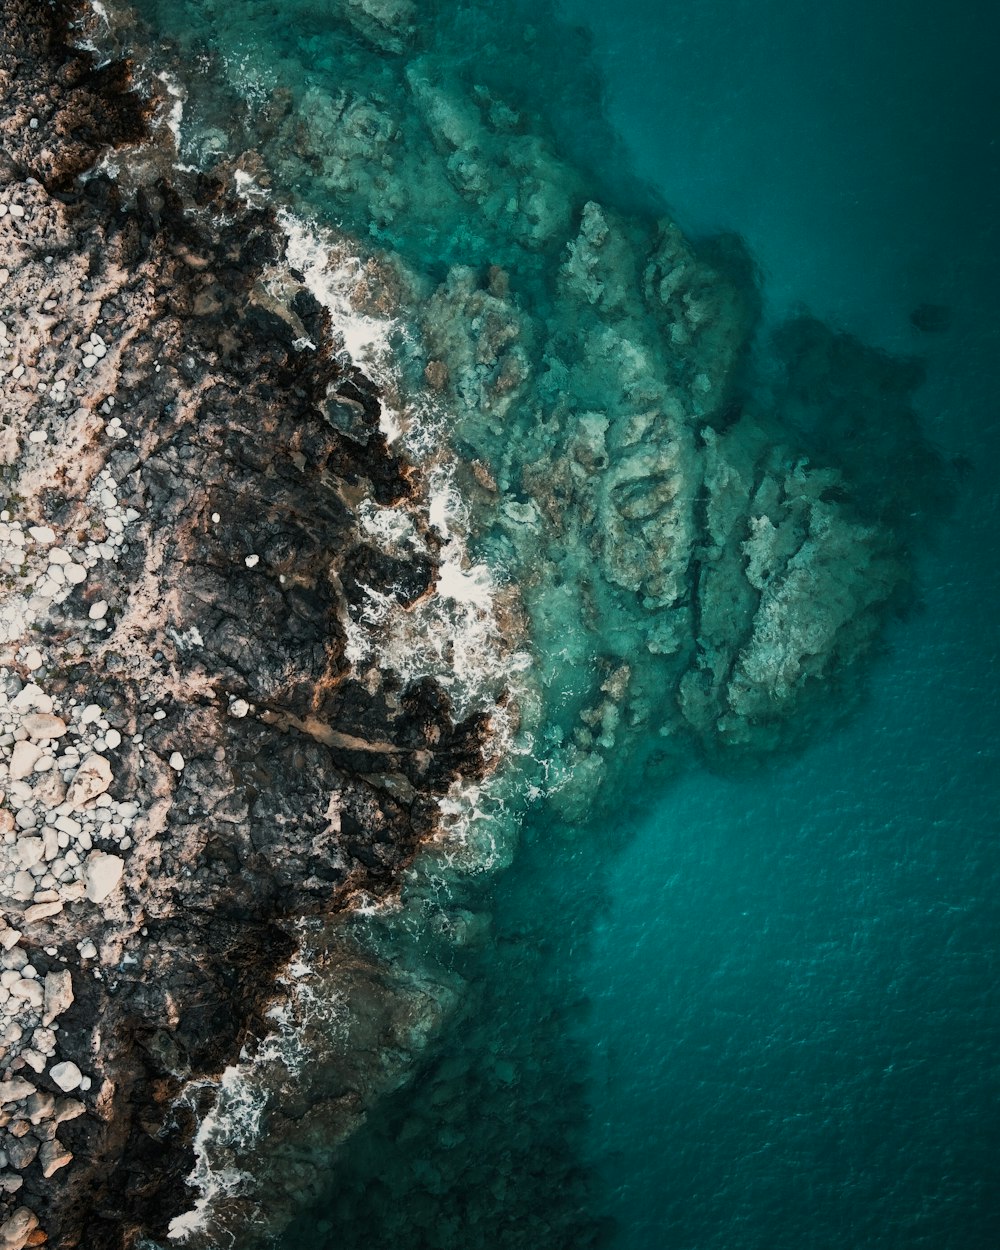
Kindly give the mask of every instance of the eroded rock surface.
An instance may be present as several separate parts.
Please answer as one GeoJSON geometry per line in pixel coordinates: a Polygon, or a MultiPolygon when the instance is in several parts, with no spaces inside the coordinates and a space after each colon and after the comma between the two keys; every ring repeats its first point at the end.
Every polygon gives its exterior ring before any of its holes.
{"type": "Polygon", "coordinates": [[[174,177],[164,137],[119,154],[132,165],[132,195],[92,168],[100,153],[141,139],[153,108],[126,90],[128,69],[68,48],[70,8],[5,0],[0,58],[0,245],[0,382],[2,386],[0,554],[0,891],[3,908],[0,1066],[1,1244],[130,1245],[141,1230],[157,1236],[184,1207],[198,1101],[176,1102],[187,1083],[214,1076],[268,1025],[262,1016],[279,993],[275,977],[297,945],[290,928],[301,916],[323,916],[396,890],[400,872],[439,823],[438,800],[457,779],[482,775],[489,721],[483,712],[456,723],[448,695],[431,679],[405,684],[371,662],[347,659],[348,632],[373,591],[404,607],[433,593],[441,537],[428,525],[419,475],[386,447],[375,384],[333,352],[330,316],[283,264],[283,237],[269,211],[248,209],[221,180],[174,177]],[[415,539],[403,554],[378,546],[357,520],[363,499],[388,512],[411,513],[415,539]]]}

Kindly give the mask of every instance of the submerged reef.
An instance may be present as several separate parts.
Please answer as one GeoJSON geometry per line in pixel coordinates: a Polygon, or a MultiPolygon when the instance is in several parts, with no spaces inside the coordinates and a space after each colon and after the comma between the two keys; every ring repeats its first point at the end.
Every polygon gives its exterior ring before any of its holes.
{"type": "Polygon", "coordinates": [[[384,278],[377,297],[408,329],[398,340],[407,400],[417,424],[428,389],[447,414],[447,433],[471,467],[464,484],[473,505],[479,553],[518,584],[530,619],[537,704],[525,719],[546,762],[546,790],[567,819],[589,809],[605,776],[669,773],[695,746],[718,764],[800,742],[816,716],[850,705],[850,673],[875,645],[886,617],[909,599],[912,539],[946,496],[943,467],[918,430],[910,400],[920,371],[829,330],[807,315],[766,331],[754,263],[736,237],[687,240],[670,218],[591,198],[585,172],[564,154],[564,133],[531,108],[548,65],[545,39],[572,38],[543,7],[517,4],[483,22],[481,5],[419,3],[245,4],[233,23],[209,0],[157,0],[149,43],[172,37],[185,57],[200,57],[204,71],[187,82],[181,149],[198,162],[236,164],[297,204],[369,241],[384,278]]]}
{"type": "MultiPolygon", "coordinates": [[[[288,1227],[307,1244],[352,1245],[326,1204],[353,1220],[376,1197],[358,1244],[395,1245],[407,1226],[435,1245],[580,1247],[600,1240],[568,1110],[554,1117],[523,1006],[498,1038],[489,1022],[491,968],[526,986],[547,976],[528,925],[496,912],[491,883],[522,837],[550,874],[567,871],[585,819],[619,810],[699,755],[722,767],[801,742],[818,719],[845,711],[888,617],[909,599],[915,545],[948,490],[911,410],[920,373],[810,319],[766,328],[754,264],[738,238],[687,239],[671,219],[594,185],[556,122],[536,114],[541,55],[558,28],[545,7],[511,2],[479,41],[476,4],[404,0],[272,3],[159,0],[141,11],[5,2],[0,232],[4,232],[1,587],[4,943],[12,1031],[4,1035],[4,1143],[56,1140],[28,1104],[51,1093],[54,1057],[72,1066],[82,1109],[57,1127],[69,1159],[7,1163],[8,1245],[38,1244],[35,1222],[61,1246],[270,1244],[288,1227]],[[29,1014],[67,984],[49,1025],[29,1014]],[[417,1162],[412,1142],[433,1137],[441,1160],[417,1162]],[[462,1146],[496,1154],[488,1177],[462,1146]],[[503,1142],[504,1108],[516,1108],[519,1131],[503,1142]],[[396,1212],[381,1170],[413,1206],[396,1212]]],[[[539,1033],[555,1048],[567,1028],[556,1012],[539,1033]]]]}

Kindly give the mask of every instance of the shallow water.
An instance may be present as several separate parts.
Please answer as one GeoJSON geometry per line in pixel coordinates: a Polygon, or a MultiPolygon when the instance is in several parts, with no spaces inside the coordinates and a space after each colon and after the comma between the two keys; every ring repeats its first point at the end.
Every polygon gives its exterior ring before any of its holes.
{"type": "MultiPolygon", "coordinates": [[[[528,810],[514,867],[490,882],[455,884],[452,905],[484,920],[478,938],[444,954],[429,940],[422,956],[464,976],[470,988],[458,1019],[410,1084],[385,1101],[330,1172],[328,1193],[310,1198],[284,1245],[577,1247],[602,1241],[621,1250],[851,1246],[987,1248],[999,1226],[996,935],[998,931],[996,545],[999,360],[996,105],[983,16],[975,4],[953,6],[945,23],[936,4],[836,2],[820,12],[784,0],[750,3],[563,0],[558,13],[512,1],[506,4],[423,5],[433,77],[486,86],[519,106],[554,154],[552,185],[642,214],[665,204],[689,232],[737,231],[761,267],[766,325],[802,305],[866,342],[928,361],[918,403],[923,426],[947,459],[963,458],[957,505],[931,542],[915,527],[919,604],[890,628],[874,666],[850,669],[835,696],[852,710],[845,725],[826,715],[779,754],[710,772],[686,738],[665,740],[654,717],[588,757],[574,756],[573,724],[593,693],[593,633],[607,656],[627,659],[635,649],[635,603],[608,593],[587,628],[573,591],[591,556],[567,549],[530,602],[548,720],[535,725],[537,753],[570,775],[597,758],[606,783],[575,806],[528,810]],[[918,305],[946,306],[947,329],[921,332],[909,318],[918,305]]],[[[586,341],[550,278],[565,235],[545,232],[545,215],[472,212],[434,160],[419,120],[408,116],[378,185],[327,151],[276,144],[265,104],[281,88],[317,117],[340,86],[370,93],[374,75],[387,116],[404,111],[404,72],[337,21],[342,5],[161,0],[150,8],[163,34],[227,61],[224,75],[206,58],[191,83],[192,152],[203,160],[226,148],[225,94],[253,83],[251,120],[293,205],[399,254],[431,291],[452,264],[503,264],[543,334],[586,341]]],[[[450,433],[460,450],[488,462],[509,499],[524,507],[515,467],[551,450],[520,412],[490,422],[473,402],[450,433]]],[[[480,534],[481,553],[528,582],[531,562],[508,529],[480,534]]],[[[582,404],[607,402],[598,366],[574,380],[582,404]]],[[[378,116],[352,116],[378,150],[378,116]]]]}

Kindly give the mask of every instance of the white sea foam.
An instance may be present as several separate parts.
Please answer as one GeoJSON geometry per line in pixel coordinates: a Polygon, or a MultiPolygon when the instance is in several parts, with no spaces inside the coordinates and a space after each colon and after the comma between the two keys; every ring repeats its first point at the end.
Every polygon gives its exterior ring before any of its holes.
{"type": "Polygon", "coordinates": [[[164,122],[172,134],[177,151],[180,152],[183,115],[186,94],[183,88],[175,77],[167,71],[161,71],[156,74],[156,78],[162,83],[166,90],[170,100],[170,104],[163,117],[164,122]]]}
{"type": "MultiPolygon", "coordinates": [[[[426,473],[425,517],[442,539],[436,585],[409,607],[403,596],[365,587],[366,605],[347,625],[347,658],[354,664],[373,663],[397,673],[403,683],[431,676],[448,690],[457,718],[481,709],[492,713],[494,757],[513,750],[513,724],[496,699],[530,664],[526,652],[513,653],[498,624],[496,575],[484,564],[471,561],[467,549],[468,509],[455,482],[455,462],[444,441],[447,419],[429,395],[422,395],[401,414],[382,403],[381,429],[389,442],[397,440],[426,473]]],[[[294,1077],[311,1055],[306,1037],[321,1025],[321,1037],[349,1027],[345,1006],[328,992],[317,993],[305,925],[300,952],[281,980],[288,994],[269,1014],[275,1030],[221,1076],[214,1106],[201,1123],[195,1141],[196,1166],[189,1180],[200,1192],[194,1208],[171,1223],[170,1238],[181,1241],[206,1232],[217,1199],[249,1196],[249,1179],[236,1160],[255,1141],[269,1096],[294,1077]]],[[[302,274],[308,289],[330,313],[346,357],[373,378],[385,394],[399,393],[392,340],[406,332],[394,319],[373,317],[355,307],[355,293],[364,275],[364,260],[346,250],[343,241],[282,209],[278,217],[287,238],[287,263],[302,274]]],[[[426,858],[432,875],[492,871],[511,862],[515,823],[504,817],[502,787],[494,778],[484,783],[457,782],[439,804],[442,828],[426,858]]],[[[366,500],[357,514],[362,531],[386,551],[422,550],[424,545],[410,508],[385,508],[366,500]]],[[[399,904],[357,899],[354,914],[384,914],[399,904]]],[[[447,881],[441,876],[442,898],[447,896],[447,881]]],[[[252,191],[249,178],[239,191],[252,191]]],[[[205,1087],[191,1087],[191,1098],[205,1087]]]]}
{"type": "Polygon", "coordinates": [[[260,1134],[261,1119],[271,1097],[294,1080],[312,1053],[306,1040],[307,1030],[321,1029],[326,1040],[340,1034],[345,1026],[345,1008],[339,998],[327,989],[320,995],[315,989],[316,972],[311,961],[305,922],[300,926],[303,945],[278,981],[286,996],[266,1013],[274,1028],[250,1051],[244,1050],[238,1063],[227,1066],[218,1082],[191,1081],[178,1101],[193,1106],[208,1086],[215,1085],[215,1102],[202,1120],[194,1140],[195,1166],[187,1180],[200,1194],[192,1208],[170,1222],[168,1237],[180,1243],[210,1232],[213,1237],[220,1234],[211,1224],[213,1208],[220,1198],[242,1198],[252,1203],[255,1178],[237,1162],[252,1147],[260,1134]]]}

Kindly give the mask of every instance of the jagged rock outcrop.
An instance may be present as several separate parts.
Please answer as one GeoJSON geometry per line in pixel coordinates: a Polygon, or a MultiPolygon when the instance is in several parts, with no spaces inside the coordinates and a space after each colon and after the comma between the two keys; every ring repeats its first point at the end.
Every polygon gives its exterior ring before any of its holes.
{"type": "Polygon", "coordinates": [[[128,65],[95,66],[95,57],[69,47],[72,6],[5,0],[0,73],[0,234],[3,238],[2,521],[3,806],[0,859],[7,1028],[1,1048],[4,1245],[39,1244],[38,1219],[51,1244],[109,1248],[131,1244],[141,1230],[158,1236],[187,1205],[192,1133],[206,1100],[177,1101],[188,1082],[214,1077],[269,1025],[263,1014],[282,993],[275,978],[296,946],[293,922],[387,895],[441,817],[437,801],[457,779],[482,776],[490,721],[481,711],[456,723],[448,695],[430,678],[406,685],[374,662],[347,659],[347,634],[373,590],[405,606],[432,594],[441,539],[427,521],[419,475],[386,446],[376,385],[335,354],[329,314],[283,264],[283,237],[270,211],[249,209],[221,179],[174,175],[163,138],[117,158],[132,163],[130,193],[92,168],[100,153],[145,139],[154,107],[128,91],[128,65]],[[359,524],[360,501],[411,514],[417,537],[405,556],[380,546],[359,524]]]}

